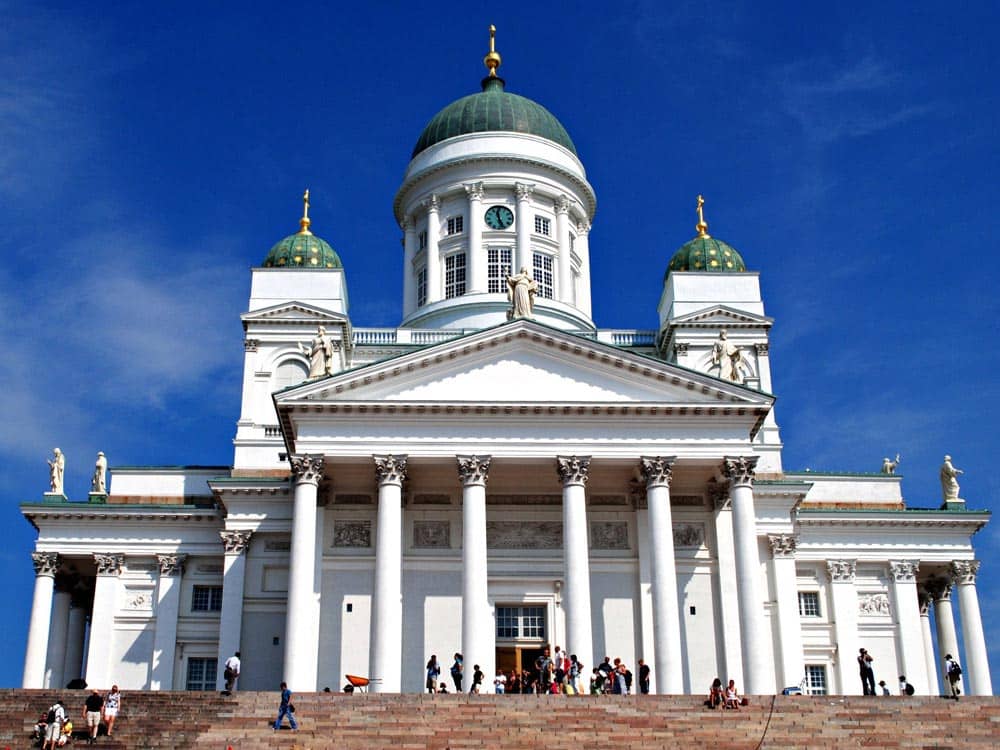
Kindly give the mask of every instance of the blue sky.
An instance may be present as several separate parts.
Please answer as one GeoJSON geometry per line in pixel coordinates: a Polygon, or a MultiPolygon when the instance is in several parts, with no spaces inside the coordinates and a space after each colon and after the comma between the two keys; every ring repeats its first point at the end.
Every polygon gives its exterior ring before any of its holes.
{"type": "MultiPolygon", "coordinates": [[[[703,192],[711,233],[740,249],[750,269],[759,270],[768,314],[776,318],[770,354],[787,469],[878,471],[882,456],[902,453],[903,494],[912,508],[939,505],[938,467],[945,452],[963,469],[962,494],[974,508],[992,508],[1000,486],[994,467],[1000,405],[996,239],[1000,231],[995,37],[1000,9],[995,3],[654,2],[494,4],[464,3],[432,13],[421,4],[175,3],[16,3],[0,4],[0,351],[0,389],[6,396],[0,451],[3,510],[0,539],[8,614],[0,623],[11,657],[0,666],[0,686],[19,685],[33,578],[30,559],[35,534],[16,506],[48,489],[46,459],[56,444],[67,454],[67,490],[73,499],[85,498],[98,449],[114,464],[230,464],[243,356],[239,317],[249,296],[249,268],[260,263],[273,243],[296,230],[303,187],[311,188],[313,229],[338,249],[346,268],[355,326],[395,325],[401,314],[401,247],[390,205],[417,137],[430,116],[451,101],[478,89],[489,23],[495,23],[507,90],[540,101],[561,120],[573,138],[599,199],[590,243],[595,282],[594,317],[600,327],[654,328],[663,271],[674,249],[694,235],[694,197],[703,192]]],[[[983,565],[978,586],[994,671],[1000,682],[1000,536],[990,526],[975,539],[983,565]]]]}

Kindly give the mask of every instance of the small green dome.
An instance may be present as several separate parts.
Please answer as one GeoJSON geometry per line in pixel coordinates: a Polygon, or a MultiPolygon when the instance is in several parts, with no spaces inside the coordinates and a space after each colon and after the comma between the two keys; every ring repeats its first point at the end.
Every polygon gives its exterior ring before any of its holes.
{"type": "Polygon", "coordinates": [[[423,130],[412,152],[412,158],[431,146],[454,136],[480,132],[498,131],[517,132],[531,134],[550,140],[576,154],[576,149],[565,128],[549,111],[539,104],[527,98],[505,92],[503,79],[496,77],[487,77],[482,81],[483,92],[470,95],[453,102],[436,114],[423,130]]]}
{"type": "Polygon", "coordinates": [[[300,232],[283,239],[272,247],[262,265],[266,268],[277,268],[294,267],[324,269],[343,268],[341,260],[338,255],[326,241],[310,233],[300,232]]]}
{"type": "Polygon", "coordinates": [[[683,245],[670,260],[664,279],[673,271],[685,271],[727,273],[743,272],[747,270],[744,262],[738,251],[730,245],[711,236],[706,235],[696,237],[683,245]]]}

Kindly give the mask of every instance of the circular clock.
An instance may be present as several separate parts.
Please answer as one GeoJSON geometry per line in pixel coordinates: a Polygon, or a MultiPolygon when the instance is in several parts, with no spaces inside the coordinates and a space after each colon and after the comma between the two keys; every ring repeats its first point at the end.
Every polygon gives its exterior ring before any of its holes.
{"type": "Polygon", "coordinates": [[[485,222],[491,228],[497,230],[502,230],[511,226],[514,220],[513,212],[505,206],[500,205],[490,207],[485,214],[485,222]]]}

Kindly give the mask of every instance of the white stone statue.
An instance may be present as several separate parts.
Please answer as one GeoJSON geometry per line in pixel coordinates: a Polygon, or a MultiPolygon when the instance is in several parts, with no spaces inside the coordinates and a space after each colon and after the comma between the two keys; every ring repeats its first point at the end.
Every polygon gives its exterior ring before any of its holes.
{"type": "Polygon", "coordinates": [[[727,331],[721,330],[718,339],[715,343],[712,352],[712,363],[719,368],[719,378],[738,383],[742,383],[743,379],[740,368],[743,363],[742,349],[727,340],[727,331]]]}
{"type": "Polygon", "coordinates": [[[953,502],[959,500],[959,493],[960,487],[957,481],[957,475],[965,473],[963,471],[954,467],[951,462],[951,456],[946,454],[939,473],[944,502],[953,502]]]}
{"type": "Polygon", "coordinates": [[[91,492],[95,494],[106,494],[106,482],[107,460],[103,452],[98,452],[91,484],[91,492]]]}
{"type": "Polygon", "coordinates": [[[508,299],[511,303],[511,307],[508,313],[508,320],[522,318],[530,318],[532,314],[534,297],[537,292],[537,284],[528,273],[526,268],[522,267],[517,275],[507,276],[508,294],[508,299]]]}
{"type": "Polygon", "coordinates": [[[50,468],[50,493],[64,495],[64,483],[65,457],[58,447],[53,449],[53,459],[47,461],[50,468]]]}
{"type": "Polygon", "coordinates": [[[890,475],[894,475],[897,468],[900,462],[900,454],[896,453],[895,460],[891,460],[887,457],[884,457],[881,471],[883,474],[890,475]]]}
{"type": "Polygon", "coordinates": [[[311,379],[331,375],[333,365],[333,346],[330,338],[327,334],[324,326],[319,326],[317,334],[312,341],[311,347],[308,351],[300,343],[299,347],[301,351],[309,356],[310,362],[310,371],[308,377],[311,379]]]}

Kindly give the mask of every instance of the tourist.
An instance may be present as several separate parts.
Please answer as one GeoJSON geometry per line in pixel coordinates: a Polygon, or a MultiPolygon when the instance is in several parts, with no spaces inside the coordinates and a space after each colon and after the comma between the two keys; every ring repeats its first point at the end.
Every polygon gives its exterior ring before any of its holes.
{"type": "Polygon", "coordinates": [[[223,693],[225,695],[231,695],[239,676],[241,667],[240,652],[236,651],[233,656],[229,657],[224,664],[224,669],[225,687],[223,693]]]}
{"type": "Polygon", "coordinates": [[[542,653],[535,659],[535,667],[537,671],[537,690],[538,694],[550,692],[552,672],[552,661],[550,648],[546,644],[542,653]]]}
{"type": "Polygon", "coordinates": [[[484,674],[481,670],[479,665],[475,663],[471,687],[469,693],[472,694],[478,694],[481,692],[481,688],[484,678],[484,674]]]}
{"type": "Polygon", "coordinates": [[[108,737],[112,736],[115,722],[121,708],[122,696],[117,685],[113,685],[110,691],[104,700],[104,720],[106,724],[106,733],[108,737]]]}
{"type": "Polygon", "coordinates": [[[276,731],[282,728],[283,719],[287,716],[291,730],[297,730],[297,723],[294,716],[295,709],[293,704],[291,703],[292,691],[288,688],[286,683],[282,681],[278,715],[273,725],[273,729],[276,731]]]}
{"type": "Polygon", "coordinates": [[[958,701],[960,693],[959,683],[962,673],[962,669],[957,661],[950,653],[945,655],[946,676],[949,687],[949,697],[953,698],[958,701]]]}
{"type": "Polygon", "coordinates": [[[94,689],[90,695],[86,698],[83,712],[83,716],[88,732],[88,744],[95,744],[98,732],[102,709],[104,705],[104,700],[99,691],[94,689]]]}
{"type": "Polygon", "coordinates": [[[860,648],[857,659],[859,666],[860,677],[862,682],[864,695],[876,695],[874,672],[871,666],[873,659],[866,649],[860,648]]]}
{"type": "Polygon", "coordinates": [[[899,675],[899,694],[902,696],[911,696],[915,694],[915,690],[912,684],[907,681],[905,675],[899,675]]]}
{"type": "Polygon", "coordinates": [[[439,686],[438,693],[441,694],[447,694],[450,692],[449,691],[445,682],[441,682],[439,686]]]}
{"type": "Polygon", "coordinates": [[[611,694],[622,695],[626,694],[625,667],[620,658],[615,658],[611,676],[611,694]]]}
{"type": "Polygon", "coordinates": [[[553,688],[551,692],[554,694],[559,694],[565,692],[565,685],[567,674],[566,666],[564,662],[562,654],[558,650],[557,646],[556,656],[553,659],[553,688]]]}
{"type": "Polygon", "coordinates": [[[605,656],[603,662],[596,667],[601,673],[603,678],[601,682],[602,691],[607,692],[611,690],[611,676],[614,670],[609,656],[605,656]]]}
{"type": "Polygon", "coordinates": [[[727,687],[725,691],[725,708],[739,710],[740,704],[739,695],[733,679],[730,679],[727,687]]]}
{"type": "Polygon", "coordinates": [[[590,695],[599,695],[603,693],[605,680],[604,673],[596,667],[592,671],[592,675],[590,681],[590,695]]]}
{"type": "Polygon", "coordinates": [[[66,715],[63,702],[59,700],[50,708],[46,717],[46,729],[44,742],[43,746],[44,750],[55,750],[58,741],[62,732],[62,726],[66,719],[66,715]]]}
{"type": "Polygon", "coordinates": [[[639,659],[638,663],[639,667],[639,688],[641,694],[649,694],[650,690],[650,676],[651,670],[649,666],[645,663],[644,659],[639,659]]]}
{"type": "Polygon", "coordinates": [[[498,668],[494,681],[494,685],[495,693],[501,695],[505,694],[505,690],[507,679],[502,670],[498,668]]]}
{"type": "Polygon", "coordinates": [[[450,673],[454,683],[456,692],[461,693],[462,691],[463,663],[463,658],[462,654],[456,652],[454,655],[454,662],[450,669],[450,673]]]}
{"type": "Polygon", "coordinates": [[[428,693],[433,694],[435,690],[441,670],[436,655],[432,655],[428,661],[426,667],[426,680],[425,685],[428,693]]]}
{"type": "Polygon", "coordinates": [[[724,697],[724,692],[721,679],[716,677],[711,685],[709,695],[705,705],[714,710],[723,703],[724,697]]]}
{"type": "Polygon", "coordinates": [[[881,689],[881,695],[886,696],[890,696],[891,694],[884,680],[879,681],[878,685],[881,689]]]}
{"type": "Polygon", "coordinates": [[[570,663],[568,673],[568,683],[574,694],[581,694],[580,681],[580,676],[583,669],[583,665],[578,659],[577,654],[570,654],[570,663]]]}

